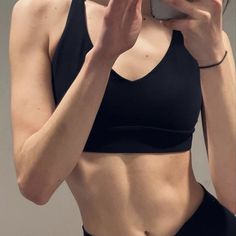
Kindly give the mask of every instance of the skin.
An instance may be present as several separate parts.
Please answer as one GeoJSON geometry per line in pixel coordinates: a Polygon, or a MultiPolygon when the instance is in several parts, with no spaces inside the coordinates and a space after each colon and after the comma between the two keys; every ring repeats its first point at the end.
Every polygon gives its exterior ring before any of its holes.
{"type": "Polygon", "coordinates": [[[223,31],[222,0],[206,0],[189,3],[184,0],[163,0],[177,9],[189,15],[189,19],[183,20],[173,20],[167,21],[164,25],[171,29],[180,30],[183,34],[185,46],[198,62],[199,65],[209,65],[209,62],[220,62],[227,49],[228,53],[223,62],[219,65],[215,67],[200,70],[201,85],[203,98],[203,105],[201,111],[204,135],[210,172],[217,197],[220,203],[230,210],[234,214],[236,214],[236,121],[236,82],[235,61],[230,41],[227,33],[223,31]]]}
{"type": "MultiPolygon", "coordinates": [[[[196,181],[191,164],[191,151],[185,151],[187,152],[162,154],[158,153],[150,154],[137,153],[133,154],[99,153],[83,153],[77,167],[73,172],[67,182],[71,188],[76,199],[80,207],[83,223],[87,231],[94,235],[144,235],[144,231],[150,232],[150,235],[174,235],[186,219],[194,212],[201,202],[203,195],[203,191],[196,181]]],[[[145,18],[139,37],[133,48],[125,52],[118,58],[114,64],[113,69],[128,80],[135,80],[146,74],[159,62],[164,55],[170,42],[171,32],[167,29],[163,27],[151,16],[149,1],[143,1],[143,14],[145,18]],[[145,54],[151,59],[142,67],[139,66],[145,58],[145,54]],[[153,38],[160,38],[160,43],[162,47],[154,45],[153,38]],[[147,51],[151,43],[156,50],[151,49],[147,51]],[[150,33],[145,31],[146,27],[151,27],[150,33]],[[147,39],[147,44],[142,43],[141,39],[147,39]],[[125,68],[133,67],[132,73],[125,68]]],[[[98,21],[92,19],[101,19],[103,11],[101,5],[107,5],[109,1],[103,1],[99,4],[92,1],[86,1],[88,31],[92,42],[95,43],[96,39],[98,21]]]]}
{"type": "MultiPolygon", "coordinates": [[[[92,124],[97,110],[89,111],[84,108],[83,116],[76,113],[74,107],[82,107],[80,100],[85,99],[89,107],[98,107],[103,95],[111,67],[119,74],[129,80],[135,80],[147,74],[163,57],[169,45],[171,37],[171,30],[165,27],[151,17],[149,1],[143,1],[142,13],[145,18],[139,37],[133,48],[127,51],[118,57],[108,61],[102,58],[99,52],[91,51],[86,58],[83,68],[56,111],[50,84],[50,62],[63,30],[71,1],[45,0],[41,1],[21,0],[16,4],[13,12],[10,43],[10,55],[12,79],[12,116],[14,147],[14,157],[18,182],[20,190],[25,197],[39,205],[46,204],[59,185],[65,180],[78,204],[84,226],[87,231],[95,236],[122,235],[143,236],[145,231],[151,235],[170,236],[175,234],[185,222],[197,209],[203,199],[203,191],[195,178],[191,162],[191,151],[172,153],[131,153],[101,153],[79,152],[85,143],[87,134],[92,124]],[[27,28],[25,37],[19,38],[21,31],[15,22],[27,28]],[[153,37],[158,37],[160,45],[156,46],[152,41],[153,37]],[[84,134],[84,139],[78,136],[78,132],[84,134]],[[132,73],[125,69],[133,67],[132,73]],[[91,78],[90,83],[86,82],[87,77],[91,78]],[[84,127],[76,125],[81,123],[84,127]],[[145,58],[146,64],[142,63],[145,58]]],[[[87,25],[91,40],[95,45],[101,23],[98,19],[102,18],[107,1],[92,1],[86,0],[87,25]]]]}

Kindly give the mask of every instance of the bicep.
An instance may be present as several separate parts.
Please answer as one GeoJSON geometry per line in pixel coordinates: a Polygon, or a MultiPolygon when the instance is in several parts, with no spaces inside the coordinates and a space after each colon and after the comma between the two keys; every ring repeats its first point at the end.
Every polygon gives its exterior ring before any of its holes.
{"type": "Polygon", "coordinates": [[[26,139],[38,131],[42,127],[52,114],[55,108],[51,84],[51,75],[50,62],[47,50],[47,42],[48,40],[46,32],[37,24],[31,20],[30,15],[26,16],[27,10],[19,9],[23,6],[16,6],[15,4],[12,13],[9,42],[9,53],[11,77],[11,112],[12,130],[15,159],[26,139]]]}

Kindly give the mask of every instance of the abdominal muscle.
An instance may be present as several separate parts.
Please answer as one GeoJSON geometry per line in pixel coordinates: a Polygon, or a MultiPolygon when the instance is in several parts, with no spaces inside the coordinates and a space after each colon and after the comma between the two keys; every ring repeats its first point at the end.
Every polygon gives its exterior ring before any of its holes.
{"type": "Polygon", "coordinates": [[[94,236],[141,236],[145,235],[154,236],[174,236],[181,227],[191,216],[196,210],[200,204],[203,198],[203,190],[194,177],[191,161],[191,151],[186,151],[177,153],[115,153],[103,153],[83,152],[81,155],[77,164],[66,181],[78,204],[80,211],[84,227],[88,232],[94,236]]]}

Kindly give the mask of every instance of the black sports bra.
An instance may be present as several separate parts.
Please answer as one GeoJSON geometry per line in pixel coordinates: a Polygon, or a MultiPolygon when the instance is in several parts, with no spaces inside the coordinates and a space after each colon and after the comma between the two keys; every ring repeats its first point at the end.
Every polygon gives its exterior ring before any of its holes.
{"type": "MultiPolygon", "coordinates": [[[[167,52],[164,57],[158,65],[146,75],[139,79],[134,81],[130,81],[125,79],[112,69],[102,101],[83,151],[85,152],[124,153],[140,153],[173,152],[189,150],[192,144],[192,138],[201,108],[202,102],[202,96],[200,82],[200,74],[197,62],[191,55],[184,46],[182,32],[173,30],[171,42],[167,52]]],[[[56,107],[58,105],[79,72],[84,62],[86,54],[93,46],[87,30],[85,6],[84,0],[72,0],[66,24],[62,35],[57,46],[53,57],[51,66],[52,72],[52,85],[56,107]]]]}

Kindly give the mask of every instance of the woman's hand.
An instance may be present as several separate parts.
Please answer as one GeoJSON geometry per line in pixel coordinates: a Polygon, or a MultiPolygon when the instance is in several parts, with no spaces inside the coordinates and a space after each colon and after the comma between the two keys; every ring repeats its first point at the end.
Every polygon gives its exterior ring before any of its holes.
{"type": "Polygon", "coordinates": [[[182,32],[184,38],[184,42],[185,46],[191,54],[197,61],[200,66],[208,65],[220,61],[224,55],[225,49],[223,40],[222,19],[223,0],[194,0],[193,2],[189,2],[186,0],[163,0],[164,3],[166,3],[189,16],[185,19],[173,19],[160,21],[163,25],[173,29],[178,30],[182,32]]]}
{"type": "Polygon", "coordinates": [[[94,46],[106,57],[117,57],[124,52],[132,47],[135,43],[140,32],[142,24],[142,14],[141,12],[142,0],[110,0],[108,5],[106,8],[102,26],[100,34],[96,43],[94,46]]]}

